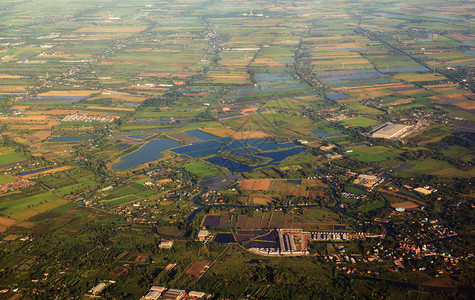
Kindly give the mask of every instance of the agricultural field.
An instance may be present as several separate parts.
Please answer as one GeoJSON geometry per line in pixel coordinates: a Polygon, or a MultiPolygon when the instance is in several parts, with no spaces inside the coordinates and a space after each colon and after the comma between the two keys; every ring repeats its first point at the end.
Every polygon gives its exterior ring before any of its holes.
{"type": "Polygon", "coordinates": [[[183,166],[186,171],[191,173],[199,178],[204,177],[208,177],[222,174],[222,171],[218,168],[214,166],[204,162],[199,161],[194,163],[183,166]]]}
{"type": "Polygon", "coordinates": [[[366,162],[378,162],[383,161],[390,158],[397,157],[397,152],[393,152],[388,148],[381,146],[375,146],[371,147],[363,145],[361,146],[356,146],[346,151],[353,151],[348,153],[349,156],[353,156],[357,159],[366,162]]]}
{"type": "Polygon", "coordinates": [[[213,230],[218,230],[228,229],[233,226],[239,235],[239,230],[248,231],[270,230],[278,228],[302,228],[306,230],[339,230],[335,228],[346,228],[346,225],[341,224],[338,215],[329,210],[324,209],[306,208],[302,212],[295,214],[285,213],[279,210],[263,212],[254,212],[250,215],[245,215],[241,214],[235,215],[230,215],[226,214],[220,215],[205,215],[201,225],[209,228],[213,230]]]}
{"type": "Polygon", "coordinates": [[[376,121],[375,120],[363,117],[359,117],[355,118],[352,118],[344,120],[343,123],[350,126],[355,126],[366,127],[370,126],[375,125],[376,121]]]}
{"type": "Polygon", "coordinates": [[[302,180],[298,179],[287,180],[265,179],[259,179],[255,180],[243,180],[240,185],[240,189],[243,191],[256,191],[277,193],[283,196],[290,196],[311,198],[324,197],[325,194],[324,189],[328,186],[318,180],[306,179],[302,180]]]}
{"type": "MultiPolygon", "coordinates": [[[[414,298],[469,299],[473,292],[473,216],[475,145],[475,83],[473,78],[475,63],[474,3],[465,0],[363,1],[245,1],[151,1],[9,0],[0,2],[0,228],[1,252],[0,288],[6,299],[80,298],[102,280],[114,280],[98,297],[113,299],[140,299],[151,286],[203,291],[213,299],[414,298]],[[275,229],[360,233],[358,240],[309,241],[309,256],[259,255],[245,249],[270,249],[276,242],[275,229]],[[385,137],[375,138],[370,132],[387,123],[405,125],[404,132],[387,131],[385,137]],[[373,188],[353,184],[360,177],[377,183],[373,188]],[[173,249],[159,249],[157,243],[174,240],[173,249]],[[211,233],[202,241],[196,235],[206,227],[211,233]]],[[[284,242],[302,244],[298,238],[284,242]]]]}
{"type": "Polygon", "coordinates": [[[0,204],[1,214],[4,216],[12,216],[20,212],[20,211],[29,210],[41,212],[41,204],[50,202],[55,200],[59,198],[59,197],[51,192],[47,192],[36,195],[15,200],[9,201],[3,201],[0,204]]]}
{"type": "Polygon", "coordinates": [[[4,147],[6,148],[4,148],[0,149],[0,165],[2,165],[14,163],[25,160],[26,158],[22,153],[14,152],[15,151],[11,148],[4,147]]]}

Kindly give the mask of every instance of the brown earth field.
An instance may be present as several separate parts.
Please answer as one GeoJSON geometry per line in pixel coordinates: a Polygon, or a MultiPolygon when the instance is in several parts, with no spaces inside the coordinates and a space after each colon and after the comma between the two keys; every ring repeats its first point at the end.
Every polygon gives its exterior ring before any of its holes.
{"type": "Polygon", "coordinates": [[[0,217],[0,233],[5,232],[10,226],[14,225],[16,221],[12,219],[5,217],[0,217]]]}
{"type": "Polygon", "coordinates": [[[40,96],[88,96],[92,94],[97,92],[98,91],[90,90],[70,90],[66,91],[51,91],[39,94],[37,95],[40,96]]]}
{"type": "Polygon", "coordinates": [[[287,180],[283,179],[257,179],[255,180],[243,180],[240,186],[241,190],[246,191],[273,191],[278,193],[292,196],[305,197],[310,197],[312,198],[325,196],[323,190],[316,190],[319,188],[324,188],[327,186],[319,180],[313,179],[306,179],[300,180],[300,184],[291,182],[287,180]]]}
{"type": "Polygon", "coordinates": [[[180,141],[189,144],[198,142],[202,141],[202,140],[196,137],[195,137],[183,132],[179,133],[177,133],[166,135],[172,139],[180,141]]]}
{"type": "Polygon", "coordinates": [[[466,102],[461,102],[455,103],[453,104],[463,109],[472,110],[470,109],[475,109],[475,101],[464,101],[466,102]]]}
{"type": "Polygon", "coordinates": [[[160,78],[167,77],[172,74],[169,72],[143,72],[136,75],[139,77],[158,77],[160,78]]]}
{"type": "Polygon", "coordinates": [[[241,131],[239,132],[234,130],[230,128],[208,128],[206,129],[202,129],[202,131],[212,134],[219,137],[231,137],[234,139],[244,139],[265,138],[272,137],[272,135],[266,133],[261,131],[241,131]]]}
{"type": "Polygon", "coordinates": [[[255,205],[266,205],[272,202],[275,196],[277,195],[250,195],[250,202],[255,205]]]}
{"type": "Polygon", "coordinates": [[[272,181],[271,179],[259,179],[255,180],[244,180],[241,184],[241,189],[244,190],[260,191],[259,190],[265,191],[269,191],[272,181]]]}
{"type": "Polygon", "coordinates": [[[410,89],[412,90],[400,91],[399,90],[398,94],[403,95],[412,95],[422,93],[426,92],[425,91],[424,89],[410,89]]]}
{"type": "Polygon", "coordinates": [[[472,35],[465,35],[457,33],[452,33],[451,36],[458,40],[463,41],[469,41],[475,39],[475,37],[472,35]]]}
{"type": "Polygon", "coordinates": [[[141,102],[146,99],[146,97],[131,95],[113,94],[103,94],[98,98],[112,98],[112,100],[117,101],[122,101],[137,102],[141,102]]]}
{"type": "Polygon", "coordinates": [[[390,205],[394,208],[400,207],[401,208],[408,209],[412,209],[417,208],[420,206],[415,203],[408,201],[404,201],[406,202],[394,203],[390,205]]]}
{"type": "MultiPolygon", "coordinates": [[[[80,110],[70,110],[56,109],[53,109],[49,110],[37,110],[33,112],[28,112],[23,114],[26,115],[40,115],[38,116],[47,115],[54,115],[54,116],[71,114],[80,112],[80,110]]],[[[47,118],[50,118],[50,116],[47,116],[47,118]]]]}
{"type": "Polygon", "coordinates": [[[209,267],[210,263],[208,262],[195,261],[185,272],[187,274],[198,276],[202,273],[209,267]]]}
{"type": "Polygon", "coordinates": [[[15,79],[24,78],[24,76],[14,75],[4,74],[0,74],[0,79],[15,79]]]}
{"type": "Polygon", "coordinates": [[[20,235],[10,235],[6,236],[3,240],[6,241],[13,241],[19,238],[20,237],[22,236],[20,235]]]}
{"type": "Polygon", "coordinates": [[[24,138],[31,142],[35,142],[47,140],[46,139],[51,136],[51,132],[49,131],[40,131],[30,135],[26,135],[24,138]]]}

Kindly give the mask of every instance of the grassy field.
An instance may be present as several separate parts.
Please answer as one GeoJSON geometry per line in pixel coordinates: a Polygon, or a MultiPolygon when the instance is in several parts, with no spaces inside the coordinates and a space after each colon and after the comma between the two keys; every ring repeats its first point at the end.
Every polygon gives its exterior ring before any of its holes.
{"type": "Polygon", "coordinates": [[[385,71],[385,69],[400,68],[408,68],[421,67],[421,65],[414,61],[410,58],[406,56],[390,55],[386,55],[388,56],[370,56],[369,58],[376,66],[379,70],[385,71]]]}
{"type": "Polygon", "coordinates": [[[445,177],[471,177],[475,176],[475,171],[473,170],[464,171],[457,169],[451,165],[447,162],[430,158],[427,158],[422,160],[410,161],[406,162],[409,164],[413,164],[415,165],[412,169],[400,171],[401,174],[405,176],[410,176],[410,174],[430,174],[437,175],[445,177]]]}
{"type": "Polygon", "coordinates": [[[371,119],[364,117],[355,117],[357,118],[352,118],[344,120],[341,122],[347,125],[351,125],[355,126],[366,127],[374,125],[379,122],[372,119],[371,119]]]}
{"type": "Polygon", "coordinates": [[[10,182],[11,182],[19,179],[17,177],[5,174],[0,174],[0,184],[2,184],[10,182]]]}
{"type": "Polygon", "coordinates": [[[262,131],[276,136],[285,137],[295,137],[297,132],[303,136],[310,136],[314,134],[310,130],[312,126],[312,122],[308,119],[290,114],[277,113],[276,111],[265,111],[265,112],[253,115],[246,116],[226,119],[224,120],[232,129],[245,131],[254,130],[262,131]]]}
{"type": "Polygon", "coordinates": [[[353,186],[345,186],[345,192],[356,194],[366,194],[366,192],[360,189],[353,186]]]}
{"type": "Polygon", "coordinates": [[[384,114],[384,112],[378,109],[361,104],[349,104],[348,107],[351,110],[356,112],[360,114],[367,115],[377,115],[384,114]]]}
{"type": "Polygon", "coordinates": [[[322,222],[329,221],[330,218],[337,220],[339,219],[338,214],[337,214],[330,210],[328,209],[321,208],[317,209],[305,209],[302,214],[298,215],[295,217],[295,221],[301,222],[303,223],[308,222],[312,223],[313,222],[322,222]]]}
{"type": "Polygon", "coordinates": [[[129,195],[127,196],[120,197],[109,201],[102,201],[100,202],[108,206],[116,206],[120,205],[137,200],[139,199],[134,195],[129,195]]]}
{"type": "Polygon", "coordinates": [[[118,190],[117,190],[108,196],[110,198],[117,198],[133,194],[137,193],[139,192],[135,189],[131,187],[127,186],[127,187],[122,188],[118,190]]]}
{"type": "Polygon", "coordinates": [[[274,100],[271,100],[266,102],[263,107],[275,108],[286,109],[291,109],[293,110],[298,109],[296,110],[301,109],[302,105],[295,101],[288,101],[291,99],[278,99],[274,100]]]}
{"type": "MultiPolygon", "coordinates": [[[[10,214],[9,216],[14,219],[22,220],[26,220],[32,217],[45,212],[50,211],[68,204],[71,203],[66,200],[58,198],[55,199],[47,202],[44,202],[40,203],[33,207],[21,210],[19,210],[10,214]]],[[[35,204],[31,204],[29,205],[33,205],[35,204]]]]}
{"type": "Polygon", "coordinates": [[[69,211],[73,209],[78,207],[77,203],[69,202],[62,205],[51,210],[53,212],[64,213],[69,211]]]}
{"type": "Polygon", "coordinates": [[[370,146],[362,145],[360,146],[356,146],[346,149],[349,150],[353,150],[353,152],[346,154],[349,156],[365,162],[380,162],[398,155],[392,149],[382,146],[370,146]]]}
{"type": "Polygon", "coordinates": [[[198,161],[184,166],[184,169],[199,178],[213,176],[223,174],[223,173],[219,168],[214,165],[200,161],[198,161]]]}
{"type": "Polygon", "coordinates": [[[385,203],[383,202],[375,202],[377,203],[372,203],[359,207],[359,211],[366,213],[371,211],[376,210],[385,206],[385,203]]]}
{"type": "Polygon", "coordinates": [[[74,184],[55,189],[55,192],[63,196],[69,195],[88,188],[94,187],[98,185],[99,184],[92,179],[88,179],[88,180],[74,184]]]}
{"type": "Polygon", "coordinates": [[[22,210],[29,209],[33,211],[37,210],[36,206],[40,204],[55,200],[59,198],[58,196],[51,192],[44,193],[19,199],[2,203],[0,205],[0,214],[7,216],[22,210]]]}
{"type": "Polygon", "coordinates": [[[430,81],[441,80],[447,79],[443,76],[438,74],[428,73],[426,74],[411,74],[399,75],[395,76],[395,78],[400,79],[411,82],[430,81]]]}
{"type": "Polygon", "coordinates": [[[0,155],[0,165],[12,163],[20,161],[26,160],[26,156],[24,154],[16,152],[12,152],[12,153],[0,155]]]}

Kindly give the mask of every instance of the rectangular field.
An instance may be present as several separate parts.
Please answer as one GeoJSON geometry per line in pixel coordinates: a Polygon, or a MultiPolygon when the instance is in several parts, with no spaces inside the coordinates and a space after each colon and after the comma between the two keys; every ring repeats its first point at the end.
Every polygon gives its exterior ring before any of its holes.
{"type": "Polygon", "coordinates": [[[0,214],[6,216],[11,215],[22,210],[29,209],[34,211],[39,204],[58,199],[59,197],[52,192],[47,192],[45,193],[39,194],[11,201],[7,201],[0,204],[0,214]]]}
{"type": "MultiPolygon", "coordinates": [[[[324,196],[324,188],[326,188],[325,184],[319,180],[315,179],[298,179],[292,180],[288,179],[258,179],[254,180],[243,180],[239,188],[243,191],[251,191],[276,192],[282,196],[284,195],[300,197],[307,197],[312,198],[324,196]]],[[[251,195],[251,201],[255,196],[258,200],[258,195],[251,195]]],[[[269,197],[265,197],[267,201],[271,199],[269,197]]]]}
{"type": "Polygon", "coordinates": [[[198,161],[187,165],[183,168],[187,171],[200,178],[213,176],[223,174],[223,172],[215,166],[201,161],[198,161]]]}

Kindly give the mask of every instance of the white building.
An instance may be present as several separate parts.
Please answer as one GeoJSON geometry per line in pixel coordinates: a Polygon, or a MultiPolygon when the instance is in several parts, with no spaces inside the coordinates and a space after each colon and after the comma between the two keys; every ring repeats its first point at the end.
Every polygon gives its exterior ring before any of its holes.
{"type": "Polygon", "coordinates": [[[162,241],[160,242],[158,247],[161,249],[170,249],[172,247],[173,243],[173,241],[162,241]]]}
{"type": "Polygon", "coordinates": [[[405,134],[412,128],[412,126],[408,126],[401,124],[395,124],[388,122],[383,125],[378,127],[371,132],[370,133],[371,137],[375,138],[394,139],[402,137],[405,134]]]}
{"type": "Polygon", "coordinates": [[[198,234],[198,240],[202,241],[206,239],[208,237],[209,233],[209,231],[207,230],[200,230],[198,234]]]}

